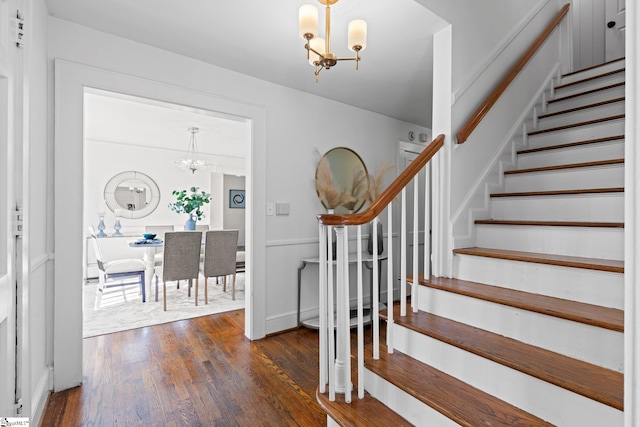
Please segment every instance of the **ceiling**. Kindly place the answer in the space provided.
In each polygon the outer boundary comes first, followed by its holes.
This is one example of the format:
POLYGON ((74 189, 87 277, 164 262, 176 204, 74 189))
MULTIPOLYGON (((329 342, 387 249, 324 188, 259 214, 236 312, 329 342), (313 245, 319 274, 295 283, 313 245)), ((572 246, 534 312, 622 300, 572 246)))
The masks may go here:
POLYGON ((190 128, 197 127, 199 131, 196 136, 198 152, 208 161, 215 165, 211 169, 224 174, 245 175, 247 150, 251 139, 251 124, 245 119, 225 114, 95 89, 86 88, 84 100, 84 139, 89 142, 95 141, 128 146, 148 147, 157 150, 174 151, 176 160, 185 156, 190 137, 190 128))
POLYGON ((307 63, 303 40, 298 34, 298 9, 301 4, 314 3, 320 10, 320 36, 324 35, 323 5, 311 0, 234 0, 230 1, 208 0, 192 0, 180 2, 173 0, 47 0, 49 12, 52 16, 216 65, 268 81, 311 93, 419 125, 431 127, 432 34, 445 26, 445 22, 413 0, 343 0, 332 6, 331 25, 332 51, 339 57, 351 56, 352 52, 346 48, 347 26, 350 20, 360 18, 368 22, 368 44, 357 72, 353 61, 340 62, 333 69, 321 71, 319 84, 315 82, 312 66, 307 63))

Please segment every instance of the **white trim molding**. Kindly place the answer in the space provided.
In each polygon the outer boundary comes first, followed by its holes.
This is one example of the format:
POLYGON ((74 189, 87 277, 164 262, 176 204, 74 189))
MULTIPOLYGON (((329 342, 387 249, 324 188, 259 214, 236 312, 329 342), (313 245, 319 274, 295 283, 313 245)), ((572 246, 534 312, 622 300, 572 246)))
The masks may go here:
POLYGON ((637 286, 640 281, 638 274, 640 266, 640 249, 637 245, 640 241, 640 210, 638 206, 640 199, 640 192, 638 166, 640 162, 640 151, 636 145, 640 138, 640 127, 638 123, 640 112, 640 82, 638 76, 640 69, 639 39, 640 7, 636 1, 626 1, 626 43, 625 134, 625 298, 625 323, 624 327, 625 345, 624 376, 625 388, 624 393, 625 427, 634 427, 640 425, 640 360, 640 291, 637 286))

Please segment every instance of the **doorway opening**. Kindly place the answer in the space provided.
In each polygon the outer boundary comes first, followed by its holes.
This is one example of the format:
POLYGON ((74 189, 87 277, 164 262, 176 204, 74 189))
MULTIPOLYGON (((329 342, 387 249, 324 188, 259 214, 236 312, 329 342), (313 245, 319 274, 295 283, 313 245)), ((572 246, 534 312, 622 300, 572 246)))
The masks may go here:
POLYGON ((245 192, 247 155, 251 141, 251 121, 243 117, 86 87, 84 93, 83 178, 83 230, 86 230, 83 269, 83 338, 242 308, 244 308, 245 271, 237 273, 235 294, 223 286, 222 281, 209 281, 209 304, 196 307, 193 298, 188 299, 185 290, 169 288, 173 305, 166 313, 156 300, 154 283, 146 283, 146 303, 142 302, 140 280, 130 276, 109 282, 107 287, 98 292, 98 269, 94 245, 89 230, 99 231, 101 237, 96 243, 105 261, 142 258, 146 251, 144 247, 131 247, 129 243, 141 239, 144 233, 157 228, 182 230, 188 216, 176 214, 167 206, 176 199, 172 192, 194 188, 211 194, 211 202, 203 207, 204 214, 197 226, 199 230, 238 229, 238 250, 244 252, 246 232, 245 208, 231 208, 228 202, 230 190, 245 192), (186 155, 190 128, 199 128, 197 144, 199 158, 207 162, 207 167, 194 171, 181 169, 175 163, 186 155), (116 188, 114 200, 109 199, 108 185, 118 176, 128 177, 131 172, 141 179, 123 179, 116 188))

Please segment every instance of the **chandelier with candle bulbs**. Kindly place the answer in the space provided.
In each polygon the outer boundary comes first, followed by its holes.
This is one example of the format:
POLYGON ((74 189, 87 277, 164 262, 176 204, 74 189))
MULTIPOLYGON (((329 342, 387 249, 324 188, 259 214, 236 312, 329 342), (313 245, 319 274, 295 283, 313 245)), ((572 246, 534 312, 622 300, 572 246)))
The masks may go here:
POLYGON ((199 158, 199 154, 197 150, 196 134, 201 130, 197 127, 191 127, 187 129, 190 133, 189 144, 184 158, 175 161, 175 163, 179 168, 191 171, 193 173, 200 169, 207 168, 212 164, 203 159, 199 158))
POLYGON ((314 6, 310 4, 301 6, 299 10, 299 28, 300 36, 306 40, 305 48, 307 51, 307 58, 310 64, 315 66, 315 74, 316 82, 318 82, 319 74, 322 69, 329 69, 338 63, 338 61, 350 60, 354 60, 357 71, 360 58, 359 53, 366 48, 367 28, 366 21, 359 19, 351 21, 348 26, 348 48, 354 52, 356 56, 343 58, 337 56, 331 52, 330 15, 330 6, 338 2, 340 0, 319 0, 317 1, 325 6, 325 40, 318 36, 318 9, 314 6))

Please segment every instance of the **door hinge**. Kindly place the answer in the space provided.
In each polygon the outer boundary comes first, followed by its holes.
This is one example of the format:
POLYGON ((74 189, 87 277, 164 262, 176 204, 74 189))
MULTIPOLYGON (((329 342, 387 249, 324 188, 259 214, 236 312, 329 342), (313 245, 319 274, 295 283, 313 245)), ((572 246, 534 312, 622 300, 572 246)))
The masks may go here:
POLYGON ((15 43, 18 48, 23 48, 24 46, 25 29, 24 28, 25 25, 24 20, 24 15, 17 9, 16 16, 16 38, 15 43))
POLYGON ((14 411, 16 415, 21 415, 23 411, 23 404, 22 399, 18 399, 16 403, 14 405, 14 411))
POLYGON ((21 238, 23 235, 23 209, 20 207, 16 207, 16 209, 14 215, 14 222, 13 220, 14 225, 13 230, 14 230, 14 234, 17 238, 21 238))

